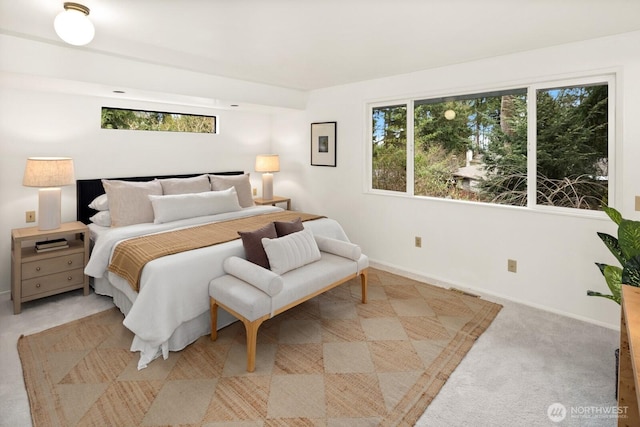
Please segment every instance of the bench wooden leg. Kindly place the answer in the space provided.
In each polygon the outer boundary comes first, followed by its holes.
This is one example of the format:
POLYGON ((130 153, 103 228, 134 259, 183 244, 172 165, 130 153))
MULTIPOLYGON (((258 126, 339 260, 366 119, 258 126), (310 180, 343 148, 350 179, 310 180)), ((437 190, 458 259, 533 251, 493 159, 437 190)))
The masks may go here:
POLYGON ((367 296, 368 274, 368 267, 360 272, 361 282, 362 303, 365 304, 367 303, 367 296))
POLYGON ((262 319, 259 319, 252 322, 246 320, 242 320, 245 325, 247 344, 247 372, 254 372, 255 368, 256 359, 257 341, 257 335, 258 329, 262 322, 262 319))
POLYGON ((215 341, 217 338, 217 320, 218 306, 216 301, 212 298, 210 298, 210 307, 211 329, 211 340, 215 341))

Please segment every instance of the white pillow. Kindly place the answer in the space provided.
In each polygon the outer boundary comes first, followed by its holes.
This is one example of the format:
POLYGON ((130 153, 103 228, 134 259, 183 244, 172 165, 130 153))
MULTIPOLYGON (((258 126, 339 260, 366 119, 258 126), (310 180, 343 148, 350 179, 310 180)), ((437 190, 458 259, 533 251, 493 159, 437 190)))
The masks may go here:
POLYGON ((272 297, 281 292, 283 288, 283 280, 281 276, 247 260, 236 256, 231 256, 223 261, 223 267, 226 273, 234 276, 248 283, 272 297))
POLYGON ((358 261, 362 253, 360 247, 350 242, 335 239, 324 236, 314 235, 315 239, 318 246, 321 251, 330 253, 357 261, 358 261))
POLYGON ((102 180, 103 186, 108 198, 109 210, 111 214, 111 227, 117 227, 141 223, 151 223, 154 219, 154 215, 152 206, 148 196, 151 195, 162 195, 162 188, 160 184, 157 180, 142 182, 136 182, 113 180, 102 180))
POLYGON ((108 210, 104 210, 97 213, 88 219, 92 222, 97 225, 105 227, 111 227, 111 218, 110 213, 108 210))
POLYGON ((186 178, 172 178, 158 179, 162 187, 164 195, 171 195, 203 192, 211 190, 209 179, 207 175, 205 174, 199 176, 186 178))
POLYGON ((232 187, 223 191, 210 191, 206 192, 174 195, 165 195, 161 196, 153 195, 149 195, 153 210, 154 216, 154 223, 164 223, 177 220, 240 210, 241 206, 239 204, 235 189, 232 187))
POLYGON ((320 259, 320 252, 312 232, 308 228, 276 239, 262 238, 262 243, 268 258, 271 270, 275 273, 281 275, 289 271, 303 266, 320 259))
POLYGON ((238 195, 238 199, 240 204, 243 208, 246 207, 254 206, 254 201, 252 196, 252 192, 249 172, 241 175, 209 175, 211 182, 211 189, 215 191, 224 190, 234 186, 238 195))
POLYGON ((108 199, 107 195, 106 194, 102 194, 94 199, 88 206, 90 208, 99 211, 105 211, 109 210, 108 199))

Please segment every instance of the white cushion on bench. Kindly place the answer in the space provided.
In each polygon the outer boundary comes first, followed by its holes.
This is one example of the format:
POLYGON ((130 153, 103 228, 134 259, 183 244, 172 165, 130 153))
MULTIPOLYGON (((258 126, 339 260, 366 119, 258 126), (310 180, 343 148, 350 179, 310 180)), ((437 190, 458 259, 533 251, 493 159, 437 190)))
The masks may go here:
MULTIPOLYGON (((210 282, 209 294, 218 301, 251 321, 268 314, 272 316, 275 311, 283 307, 320 290, 350 275, 356 274, 360 271, 358 262, 333 254, 322 252, 320 260, 290 271, 281 276, 283 282, 282 291, 271 297, 257 287, 255 282, 249 282, 228 273, 210 282)), ((369 260, 365 255, 361 255, 362 263, 367 266, 369 260)), ((273 272, 256 265, 266 275, 273 272)))
POLYGON ((356 261, 360 258, 362 252, 360 247, 352 243, 319 235, 315 235, 315 239, 320 251, 328 252, 337 255, 356 261))
POLYGON ((226 258, 223 264, 225 272, 245 281, 256 287, 270 296, 274 296, 281 292, 283 287, 283 280, 281 276, 256 264, 236 256, 226 258))
POLYGON ((252 321, 272 312, 271 297, 255 287, 250 285, 246 282, 231 275, 224 275, 211 281, 209 291, 210 295, 215 295, 216 300, 245 317, 247 320, 252 321))
POLYGON ((272 298, 274 309, 280 308, 320 290, 346 277, 357 273, 357 266, 355 262, 346 258, 335 255, 329 253, 321 252, 321 259, 305 266, 288 272, 282 276, 284 281, 283 291, 272 298))

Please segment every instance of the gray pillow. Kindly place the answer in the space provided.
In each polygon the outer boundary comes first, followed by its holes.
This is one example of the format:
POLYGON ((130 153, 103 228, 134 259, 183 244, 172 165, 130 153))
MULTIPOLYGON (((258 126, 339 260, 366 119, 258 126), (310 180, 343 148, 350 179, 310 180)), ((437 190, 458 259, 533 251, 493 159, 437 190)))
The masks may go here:
POLYGON ((186 178, 169 178, 159 179, 164 195, 173 195, 195 193, 210 191, 211 187, 207 175, 205 174, 199 176, 186 178))
POLYGON ((302 231, 304 228, 300 217, 291 221, 275 221, 274 223, 276 231, 278 237, 282 237, 295 232, 302 231))
POLYGON ((227 176, 219 175, 209 175, 211 182, 211 190, 216 191, 225 190, 233 186, 236 190, 239 202, 241 207, 247 207, 254 206, 254 201, 252 196, 252 192, 249 172, 241 175, 231 175, 227 176))
POLYGON ((134 182, 114 180, 101 180, 108 198, 109 208, 111 219, 111 227, 117 227, 141 223, 152 223, 154 220, 154 214, 149 195, 162 195, 162 188, 160 183, 156 180, 145 182, 134 182))

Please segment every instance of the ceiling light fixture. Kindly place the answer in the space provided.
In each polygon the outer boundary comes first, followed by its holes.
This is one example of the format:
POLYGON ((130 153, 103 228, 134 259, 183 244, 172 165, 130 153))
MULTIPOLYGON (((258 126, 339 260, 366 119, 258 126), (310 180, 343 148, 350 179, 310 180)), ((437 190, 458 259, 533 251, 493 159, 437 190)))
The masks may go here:
POLYGON ((95 34, 94 26, 88 17, 90 10, 85 6, 77 3, 65 2, 64 5, 65 10, 57 15, 54 21, 54 28, 57 34, 62 40, 71 45, 80 46, 85 45, 92 41, 95 34))
POLYGON ((452 120, 456 117, 456 113, 454 110, 450 109, 449 109, 444 112, 444 117, 448 120, 452 120))

